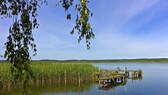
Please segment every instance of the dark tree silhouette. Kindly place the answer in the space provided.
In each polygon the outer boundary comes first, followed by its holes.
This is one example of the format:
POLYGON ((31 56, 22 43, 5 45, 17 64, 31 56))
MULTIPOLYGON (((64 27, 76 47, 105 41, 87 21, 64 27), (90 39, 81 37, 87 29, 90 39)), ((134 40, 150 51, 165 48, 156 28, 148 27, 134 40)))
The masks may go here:
MULTIPOLYGON (((9 26, 9 35, 7 38, 7 42, 5 43, 6 49, 4 56, 8 60, 9 60, 12 65, 11 70, 12 74, 14 75, 14 79, 21 79, 21 80, 25 79, 29 79, 32 75, 31 69, 29 63, 30 65, 31 58, 30 54, 30 50, 33 50, 33 55, 36 55, 36 44, 34 43, 34 39, 32 34, 33 30, 38 28, 39 27, 37 10, 44 5, 48 5, 47 0, 0 0, 0 15, 1 19, 10 18, 14 21, 13 22, 11 26, 9 26)), ((78 32, 79 36, 78 41, 79 42, 84 39, 86 43, 88 49, 90 48, 90 44, 89 39, 94 38, 94 34, 93 31, 89 22, 89 19, 92 15, 88 7, 89 0, 78 0, 78 2, 74 5, 77 12, 75 23, 76 23, 74 27, 72 29, 71 34, 74 34, 74 32, 78 32)), ((69 8, 74 4, 74 0, 59 0, 56 4, 63 7, 64 8, 67 15, 66 17, 69 21, 71 19, 71 15, 68 11, 69 8)))

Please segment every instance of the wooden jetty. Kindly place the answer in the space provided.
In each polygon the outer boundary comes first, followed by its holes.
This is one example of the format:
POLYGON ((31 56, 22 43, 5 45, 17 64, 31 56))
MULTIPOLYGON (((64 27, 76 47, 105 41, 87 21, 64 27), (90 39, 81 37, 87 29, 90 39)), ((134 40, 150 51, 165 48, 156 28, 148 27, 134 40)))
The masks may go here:
MULTIPOLYGON (((115 70, 105 70, 98 72, 95 74, 97 77, 99 84, 102 84, 102 87, 106 87, 109 85, 110 82, 110 86, 112 84, 120 84, 125 83, 126 79, 132 79, 134 80, 139 79, 140 76, 142 79, 142 71, 141 69, 137 70, 127 70, 127 68, 126 68, 123 70, 119 69, 115 70)), ((102 89, 104 88, 100 88, 102 89)))

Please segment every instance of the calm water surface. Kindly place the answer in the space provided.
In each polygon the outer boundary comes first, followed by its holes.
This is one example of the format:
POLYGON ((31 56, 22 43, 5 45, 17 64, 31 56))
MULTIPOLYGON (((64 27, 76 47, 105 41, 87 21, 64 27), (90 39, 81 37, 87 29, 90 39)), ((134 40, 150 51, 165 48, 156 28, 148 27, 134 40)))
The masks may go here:
MULTIPOLYGON (((134 80, 128 79, 126 85, 120 86, 115 87, 113 86, 107 90, 99 90, 99 85, 95 83, 80 83, 82 84, 76 83, 68 83, 65 85, 64 83, 56 84, 48 84, 40 86, 34 86, 30 88, 30 95, 168 95, 168 64, 164 63, 96 63, 92 64, 102 69, 107 70, 117 69, 117 67, 120 67, 121 69, 125 69, 123 68, 126 67, 131 70, 142 69, 143 73, 142 76, 143 76, 142 80, 134 80)), ((17 90, 13 90, 15 91, 6 91, 8 92, 3 91, 1 92, 0 90, 0 95, 17 95, 17 90)))
POLYGON ((143 73, 143 78, 141 81, 135 80, 137 81, 128 80, 126 85, 125 86, 117 87, 114 89, 106 91, 100 91, 101 94, 99 95, 168 95, 168 64, 162 63, 116 63, 114 64, 112 63, 98 64, 99 63, 95 64, 94 65, 99 67, 103 69, 108 69, 108 70, 112 69, 116 69, 118 67, 122 68, 127 67, 129 69, 142 69, 143 73))

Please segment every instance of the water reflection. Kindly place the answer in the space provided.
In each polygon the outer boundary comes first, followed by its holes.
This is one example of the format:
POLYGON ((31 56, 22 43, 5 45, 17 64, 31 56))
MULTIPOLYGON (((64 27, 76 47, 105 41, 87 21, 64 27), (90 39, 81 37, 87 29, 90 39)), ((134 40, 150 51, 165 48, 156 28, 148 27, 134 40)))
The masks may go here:
POLYGON ((101 86, 99 85, 98 89, 101 90, 111 90, 116 88, 117 87, 126 85, 127 80, 123 81, 125 82, 113 83, 106 83, 106 85, 101 86))
MULTIPOLYGON (((94 85, 99 83, 91 82, 80 82, 82 83, 76 82, 68 82, 64 83, 66 82, 54 83, 45 83, 39 84, 29 85, 29 87, 28 91, 26 95, 58 95, 56 94, 61 95, 87 95, 86 93, 93 90, 93 88, 97 88, 97 90, 102 90, 106 91, 111 90, 111 91, 116 89, 118 87, 124 86, 126 85, 128 80, 136 81, 138 80, 142 80, 142 76, 140 77, 129 78, 131 77, 124 78, 124 80, 122 83, 121 81, 110 83, 112 82, 107 82, 106 85, 103 86, 99 84, 100 85, 94 85)), ((23 88, 18 86, 11 88, 0 88, 0 95, 22 95, 23 93, 23 88)), ((126 91, 126 88, 125 89, 126 91)))
MULTIPOLYGON (((99 85, 98 89, 101 90, 116 90, 114 89, 121 86, 125 86, 127 84, 127 80, 132 80, 132 82, 137 81, 137 80, 140 81, 144 78, 142 76, 138 76, 136 77, 125 77, 123 81, 121 82, 122 81, 118 82, 106 82, 106 84, 104 85, 99 84, 99 85)), ((126 87, 125 90, 126 92, 126 87)))
MULTIPOLYGON (((44 95, 48 93, 56 93, 54 94, 59 93, 65 93, 62 95, 68 94, 66 95, 70 95, 67 93, 80 93, 89 91, 92 87, 94 83, 90 82, 84 82, 79 84, 78 82, 70 82, 64 83, 66 82, 62 82, 58 83, 47 83, 39 84, 29 85, 29 92, 28 91, 26 95, 29 93, 30 93, 30 95, 44 95)), ((24 93, 22 92, 23 90, 24 89, 18 86, 17 87, 11 88, 10 89, 4 88, 0 88, 0 95, 21 95, 24 93)))

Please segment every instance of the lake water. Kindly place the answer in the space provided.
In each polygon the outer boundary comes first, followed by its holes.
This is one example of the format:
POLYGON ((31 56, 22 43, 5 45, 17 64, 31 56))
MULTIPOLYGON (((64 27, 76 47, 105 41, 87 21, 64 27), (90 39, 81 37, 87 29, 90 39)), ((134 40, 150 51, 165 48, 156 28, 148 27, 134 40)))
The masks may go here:
MULTIPOLYGON (((99 90, 99 84, 95 83, 67 83, 66 85, 63 83, 57 83, 53 84, 48 83, 40 86, 34 86, 30 87, 30 95, 168 95, 168 64, 164 63, 96 63, 92 64, 102 69, 107 70, 117 69, 117 67, 121 67, 119 68, 123 69, 126 67, 131 70, 142 69, 143 73, 142 75, 142 79, 138 80, 134 80, 128 79, 125 85, 114 87, 116 86, 113 86, 110 88, 106 90, 99 90)), ((0 91, 0 95, 18 95, 19 89, 14 89, 16 90, 12 90, 0 91)))

